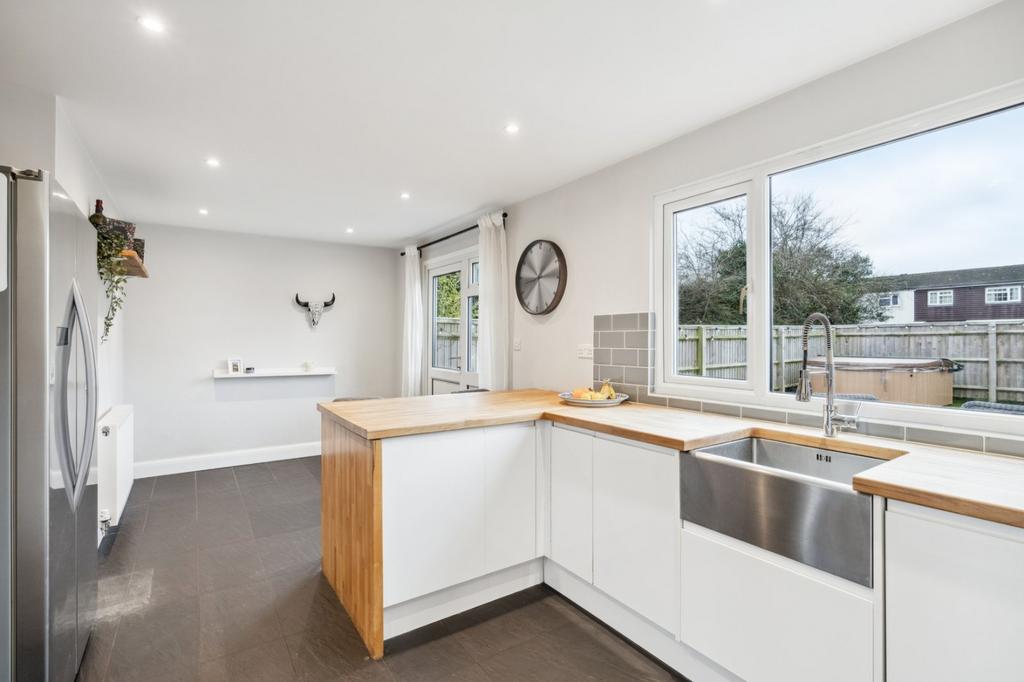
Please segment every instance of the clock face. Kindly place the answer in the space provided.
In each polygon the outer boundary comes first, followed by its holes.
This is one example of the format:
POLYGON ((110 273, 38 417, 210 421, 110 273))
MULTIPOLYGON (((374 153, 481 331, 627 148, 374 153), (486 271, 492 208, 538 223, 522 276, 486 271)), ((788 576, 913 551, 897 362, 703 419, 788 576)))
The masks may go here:
POLYGON ((519 302, 528 313, 536 315, 549 313, 556 308, 562 297, 566 284, 566 267, 564 255, 561 250, 555 243, 545 240, 537 240, 528 245, 520 258, 516 271, 516 289, 519 302))

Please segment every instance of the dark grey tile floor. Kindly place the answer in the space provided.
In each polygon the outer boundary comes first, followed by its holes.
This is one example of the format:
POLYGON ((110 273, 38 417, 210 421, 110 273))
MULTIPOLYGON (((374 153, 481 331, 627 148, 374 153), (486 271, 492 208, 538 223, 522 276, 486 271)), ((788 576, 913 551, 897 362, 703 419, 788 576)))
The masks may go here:
POLYGON ((386 642, 384 662, 370 662, 356 632, 320 572, 319 457, 136 480, 110 555, 101 557, 97 623, 80 674, 80 680, 282 680, 673 680, 673 675, 548 588, 537 587, 386 642))

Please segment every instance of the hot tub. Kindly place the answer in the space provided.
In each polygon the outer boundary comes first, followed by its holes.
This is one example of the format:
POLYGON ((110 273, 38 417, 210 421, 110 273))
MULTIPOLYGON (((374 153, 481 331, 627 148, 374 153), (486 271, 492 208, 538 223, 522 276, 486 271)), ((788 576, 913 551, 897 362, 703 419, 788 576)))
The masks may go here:
MULTIPOLYGON (((941 406, 950 405, 953 400, 953 373, 962 367, 956 363, 945 358, 881 358, 837 357, 835 361, 836 371, 836 393, 872 395, 880 401, 941 406)), ((815 393, 825 393, 825 375, 816 373, 812 377, 812 388, 815 393)), ((824 356, 808 360, 809 367, 824 369, 825 364, 824 356)))

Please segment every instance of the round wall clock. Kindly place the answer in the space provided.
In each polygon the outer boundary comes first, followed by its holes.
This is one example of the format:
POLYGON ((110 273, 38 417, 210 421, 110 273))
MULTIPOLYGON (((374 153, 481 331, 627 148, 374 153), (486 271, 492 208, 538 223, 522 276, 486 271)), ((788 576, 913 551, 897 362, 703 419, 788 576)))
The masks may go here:
POLYGON ((548 314, 557 307, 564 293, 567 274, 565 257, 558 245, 548 240, 536 240, 529 244, 521 255, 516 270, 516 292, 519 301, 524 310, 533 315, 548 314))

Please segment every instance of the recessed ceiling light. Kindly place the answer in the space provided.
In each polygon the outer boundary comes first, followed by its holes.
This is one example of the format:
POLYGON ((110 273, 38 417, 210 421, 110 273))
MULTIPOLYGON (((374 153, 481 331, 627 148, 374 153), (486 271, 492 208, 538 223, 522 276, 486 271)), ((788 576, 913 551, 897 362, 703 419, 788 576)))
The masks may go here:
POLYGON ((403 200, 408 200, 411 198, 411 194, 408 192, 402 192, 399 197, 403 200))
POLYGON ((215 168, 220 167, 221 163, 220 160, 214 157, 208 157, 205 162, 208 167, 215 168))
POLYGON ((355 229, 351 227, 347 227, 345 231, 346 233, 350 234, 354 233, 355 229))
POLYGON ((154 33, 163 33, 166 27, 160 19, 154 16, 142 16, 138 18, 138 23, 147 30, 154 33))
POLYGON ((199 208, 201 209, 198 209, 199 214, 205 216, 209 214, 209 213, 208 209, 204 208, 199 208))
POLYGON ((520 129, 518 124, 514 122, 511 122, 506 125, 504 129, 507 134, 513 135, 518 133, 520 129))

